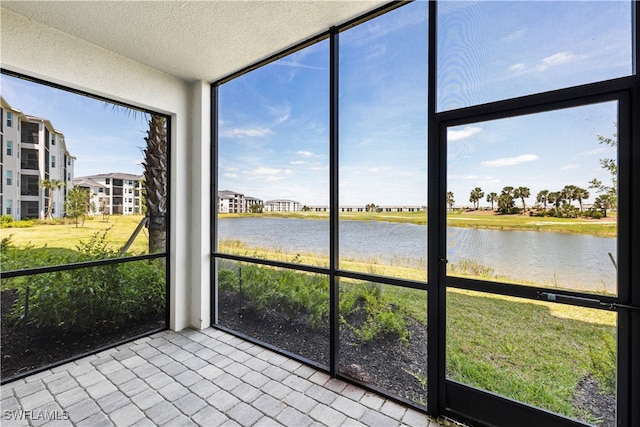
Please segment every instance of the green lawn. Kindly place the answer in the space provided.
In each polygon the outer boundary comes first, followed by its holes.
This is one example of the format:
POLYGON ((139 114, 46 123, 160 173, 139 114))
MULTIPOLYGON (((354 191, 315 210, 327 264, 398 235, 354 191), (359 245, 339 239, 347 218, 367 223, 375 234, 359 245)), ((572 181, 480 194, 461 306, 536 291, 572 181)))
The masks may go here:
MULTIPOLYGON (((0 234, 3 239, 10 237, 12 243, 16 246, 31 246, 35 248, 40 248, 44 246, 51 248, 75 249, 80 241, 88 241, 96 232, 103 233, 107 231, 107 240, 111 249, 119 249, 126 243, 143 217, 142 215, 128 215, 124 216, 110 216, 109 222, 102 221, 102 217, 98 216, 86 220, 77 227, 73 223, 60 225, 56 224, 41 224, 23 228, 1 228, 0 234)), ((130 248, 129 253, 141 254, 148 253, 148 233, 144 227, 130 248)))

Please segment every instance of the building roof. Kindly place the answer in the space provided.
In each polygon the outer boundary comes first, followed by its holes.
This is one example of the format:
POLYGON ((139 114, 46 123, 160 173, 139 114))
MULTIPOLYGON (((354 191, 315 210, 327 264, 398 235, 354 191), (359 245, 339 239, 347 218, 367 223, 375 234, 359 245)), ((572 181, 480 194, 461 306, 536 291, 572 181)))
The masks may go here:
POLYGON ((243 194, 238 192, 227 190, 220 190, 222 191, 218 191, 218 197, 233 197, 237 195, 241 195, 243 194))
POLYGON ((278 203, 300 203, 300 202, 292 200, 286 199, 276 199, 274 200, 270 200, 265 202, 265 204, 278 203))
POLYGON ((125 173, 115 172, 110 173, 100 174, 80 177, 76 178, 78 179, 89 178, 94 180, 99 179, 112 178, 116 179, 131 180, 139 180, 143 179, 143 175, 137 175, 125 173))
POLYGON ((72 181, 74 186, 87 187, 101 187, 106 188, 106 186, 90 178, 86 177, 82 177, 80 178, 76 178, 72 181))

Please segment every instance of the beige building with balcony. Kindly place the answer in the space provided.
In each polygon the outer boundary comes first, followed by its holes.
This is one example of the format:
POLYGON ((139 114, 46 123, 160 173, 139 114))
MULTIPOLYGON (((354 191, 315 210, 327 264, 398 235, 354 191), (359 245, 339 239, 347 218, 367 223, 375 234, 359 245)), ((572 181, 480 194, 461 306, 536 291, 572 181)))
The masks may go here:
POLYGON ((53 196, 52 209, 52 218, 64 217, 64 204, 67 191, 73 186, 74 166, 75 158, 67 150, 64 134, 55 128, 49 119, 28 115, 11 105, 1 96, 0 152, 0 174, 2 181, 0 188, 0 208, 3 215, 10 215, 16 220, 30 218, 44 218, 49 204, 49 198, 53 196), (40 188, 40 182, 45 179, 61 181, 65 185, 52 190, 40 188))

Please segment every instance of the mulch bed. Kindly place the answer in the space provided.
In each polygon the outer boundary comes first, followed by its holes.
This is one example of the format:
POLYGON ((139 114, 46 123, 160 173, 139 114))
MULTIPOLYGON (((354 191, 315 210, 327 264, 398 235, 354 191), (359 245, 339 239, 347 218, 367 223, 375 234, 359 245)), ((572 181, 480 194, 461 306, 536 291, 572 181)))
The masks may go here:
POLYGON ((143 334, 147 332, 164 328, 165 322, 162 316, 151 317, 138 322, 117 327, 106 324, 87 333, 61 334, 54 331, 37 331, 32 328, 27 329, 26 340, 23 326, 13 327, 6 320, 6 315, 17 298, 14 290, 5 290, 0 294, 1 304, 1 339, 0 343, 1 365, 1 373, 0 378, 4 381, 31 371, 97 350, 143 334))

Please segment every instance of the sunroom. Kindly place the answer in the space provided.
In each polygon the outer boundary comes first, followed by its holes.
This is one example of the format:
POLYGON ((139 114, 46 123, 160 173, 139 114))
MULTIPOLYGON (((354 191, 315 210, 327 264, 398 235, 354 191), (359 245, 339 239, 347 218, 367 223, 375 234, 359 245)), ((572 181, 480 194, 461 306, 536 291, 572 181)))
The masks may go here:
MULTIPOLYGON (((147 212, 118 250, 107 249, 100 235, 80 245, 89 254, 105 254, 64 263, 3 264, 3 295, 17 295, 16 328, 35 335, 42 286, 71 281, 80 288, 92 280, 123 303, 101 323, 136 310, 125 301, 148 276, 159 295, 136 294, 156 313, 155 326, 124 336, 118 343, 158 356, 154 349, 167 348, 193 365, 180 378, 202 375, 211 391, 227 374, 206 378, 222 359, 215 347, 251 352, 232 361, 244 378, 261 363, 250 356, 282 357, 344 398, 353 387, 399 405, 405 411, 472 425, 640 426, 640 327, 640 82, 638 75, 637 2, 289 1, 2 2, 2 95, 16 110, 22 110, 19 84, 36 85, 109 104, 156 125, 138 144, 160 137, 159 158, 144 157, 145 175, 110 176, 99 169, 83 180, 95 206, 91 223, 126 221, 127 210, 147 212), (137 236, 162 234, 160 241, 135 254, 127 253, 137 236), (113 196, 118 196, 121 215, 100 215, 113 196), (150 185, 158 175, 167 181, 156 204, 150 185)), ((257 400, 226 408, 246 417, 211 418, 209 424, 267 424, 384 425, 383 421, 409 425, 408 418, 376 418, 371 414, 320 419, 320 410, 303 421, 260 410, 257 400)), ((148 360, 117 359, 112 349, 99 345, 74 356, 3 377, 3 391, 50 374, 83 355, 108 380, 111 371, 95 361, 128 362, 135 376, 156 366, 148 360)), ((19 205, 12 192, 20 170, 2 146, 2 208, 19 205)), ((57 185, 49 168, 32 187, 47 201, 57 192, 72 200, 74 185, 57 185)), ((200 407, 193 414, 173 402, 185 424, 209 425, 200 407)), ((133 397, 111 380, 122 401, 133 402, 149 423, 171 425, 150 417, 133 397)), ((78 332, 63 319, 46 323, 46 312, 41 327, 78 332)), ((3 141, 19 118, 13 111, 9 129, 3 113, 3 141)), ((84 217, 65 201, 66 216, 84 217)), ((73 156, 73 136, 60 129, 73 156)), ((83 378, 95 394, 109 391, 83 378)), ((130 425, 121 414, 104 422, 130 425)), ((382 404, 372 408, 387 417, 393 411, 382 404)), ((16 391, 1 398, 23 403, 16 391)), ((87 314, 105 307, 78 305, 87 314)), ((69 412, 71 425, 88 423, 69 412)), ((78 328, 91 336, 92 325, 78 328)), ((84 167, 78 155, 73 169, 84 167)), ((55 410, 67 411, 58 399, 55 410)), ((12 231, 2 228, 3 241, 12 231)))

